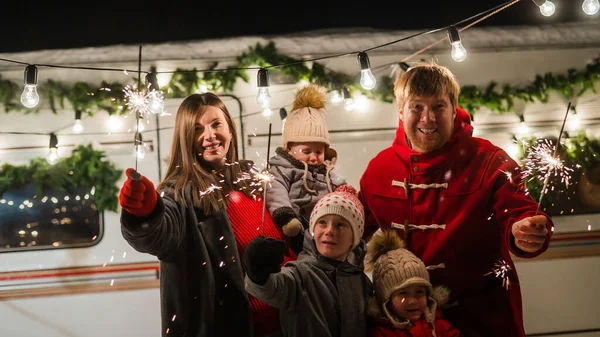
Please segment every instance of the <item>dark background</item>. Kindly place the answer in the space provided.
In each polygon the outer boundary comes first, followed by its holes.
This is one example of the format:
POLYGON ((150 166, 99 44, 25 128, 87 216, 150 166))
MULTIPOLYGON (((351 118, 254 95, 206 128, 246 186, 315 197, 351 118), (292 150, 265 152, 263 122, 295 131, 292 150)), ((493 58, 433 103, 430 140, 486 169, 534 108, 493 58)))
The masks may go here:
MULTIPOLYGON (((394 30, 424 30, 443 27, 504 3, 508 1, 475 0, 471 1, 455 0, 368 1, 364 4, 339 1, 333 3, 288 1, 272 2, 256 0, 248 1, 239 0, 243 5, 235 4, 231 1, 197 1, 193 2, 163 1, 159 2, 127 1, 116 2, 83 0, 79 2, 54 4, 50 2, 37 3, 33 2, 12 3, 17 8, 0 10, 0 53, 50 49, 76 48, 122 44, 140 44, 231 37, 245 35, 272 35, 331 28, 360 28, 365 27, 394 30)), ((476 27, 512 25, 535 25, 583 20, 598 20, 599 14, 589 17, 581 11, 582 0, 552 0, 556 5, 556 13, 548 18, 541 15, 537 6, 530 0, 522 0, 507 9, 479 23, 476 27)))

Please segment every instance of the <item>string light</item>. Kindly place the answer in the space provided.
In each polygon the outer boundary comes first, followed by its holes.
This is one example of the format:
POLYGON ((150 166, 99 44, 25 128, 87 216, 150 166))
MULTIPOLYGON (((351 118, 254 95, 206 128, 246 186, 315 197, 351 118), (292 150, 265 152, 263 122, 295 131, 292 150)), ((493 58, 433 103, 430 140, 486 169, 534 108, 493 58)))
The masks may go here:
POLYGON ((264 110, 263 108, 262 114, 264 117, 268 117, 272 115, 272 110, 269 108, 265 108, 264 110))
POLYGON ((524 115, 522 114, 519 115, 520 122, 518 127, 517 132, 520 135, 525 135, 529 133, 529 128, 525 122, 524 115))
POLYGON ((401 63, 396 63, 391 65, 391 69, 390 77, 395 78, 395 77, 400 75, 402 73, 399 71, 406 72, 410 69, 410 66, 405 62, 399 62, 401 63))
POLYGON ((452 47, 451 56, 456 62, 461 62, 465 60, 467 56, 467 51, 462 44, 458 30, 455 26, 451 25, 447 31, 449 40, 452 47))
POLYGON ((571 109, 573 113, 572 112, 572 117, 570 123, 571 128, 574 129, 578 129, 581 123, 580 117, 578 115, 575 107, 574 105, 571 109))
POLYGON ((271 103, 272 99, 269 92, 269 78, 267 69, 261 68, 258 72, 257 76, 258 92, 256 98, 257 103, 261 108, 265 109, 270 108, 271 103))
POLYGON ((75 134, 80 134, 84 131, 84 127, 81 120, 82 111, 80 110, 76 110, 75 113, 75 122, 72 128, 72 133, 75 134))
POLYGON ((342 90, 342 94, 344 103, 344 106, 345 110, 350 111, 354 110, 355 106, 354 101, 352 97, 348 88, 344 87, 342 90))
POLYGON ((555 7, 554 3, 548 0, 532 0, 539 8, 542 15, 548 17, 554 14, 555 12, 555 7))
POLYGON ((360 68, 361 76, 360 83, 363 88, 367 90, 373 89, 376 85, 376 79, 372 73, 369 59, 368 55, 364 52, 360 52, 357 56, 357 60, 360 68))
POLYGON ((25 70, 24 75, 24 89, 20 98, 21 102, 24 106, 28 108, 32 108, 38 105, 40 99, 37 90, 38 78, 37 80, 38 70, 35 65, 28 65, 25 70))
POLYGON ((520 144, 518 140, 514 134, 511 137, 511 142, 506 151, 509 156, 515 160, 518 160, 519 156, 520 149, 519 144, 520 144))
POLYGON ((58 143, 57 136, 53 133, 50 134, 49 150, 48 154, 46 156, 46 161, 51 165, 55 165, 58 163, 60 156, 59 158, 58 149, 58 143))
POLYGON ((339 90, 335 89, 333 89, 330 93, 330 102, 335 105, 336 105, 343 101, 343 98, 339 90))
POLYGON ((138 113, 138 117, 136 120, 136 129, 138 133, 141 132, 143 132, 145 129, 142 113, 138 113))
POLYGON ((600 4, 599 0, 585 0, 582 5, 582 8, 585 14, 590 15, 595 15, 600 9, 600 4))
POLYGON ((285 124, 285 123, 287 116, 287 111, 286 109, 282 107, 279 111, 280 118, 282 122, 282 133, 283 135, 285 124))
POLYGON ((135 134, 134 141, 134 150, 133 154, 136 158, 141 160, 145 157, 146 151, 144 143, 143 144, 142 134, 138 132, 138 133, 135 134))
POLYGON ((151 114, 158 115, 163 113, 165 104, 163 92, 161 91, 159 86, 157 77, 155 73, 148 73, 145 78, 146 84, 148 91, 147 101, 148 109, 151 114))
POLYGON ((122 122, 121 118, 120 118, 112 112, 109 112, 109 117, 106 123, 107 128, 112 132, 115 131, 119 130, 122 126, 123 122, 122 122))

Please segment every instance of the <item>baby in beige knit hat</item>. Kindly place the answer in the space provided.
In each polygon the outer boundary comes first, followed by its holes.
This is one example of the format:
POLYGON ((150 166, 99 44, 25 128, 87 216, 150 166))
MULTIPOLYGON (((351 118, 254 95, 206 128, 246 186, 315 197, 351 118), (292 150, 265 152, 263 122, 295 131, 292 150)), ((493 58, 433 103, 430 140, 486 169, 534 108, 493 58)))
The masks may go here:
POLYGON ((389 230, 374 236, 367 245, 367 252, 373 265, 372 274, 376 295, 369 305, 369 314, 373 323, 369 331, 369 336, 375 337, 392 336, 420 336, 435 337, 450 336, 455 337, 463 335, 447 321, 443 317, 437 306, 445 303, 448 297, 448 289, 441 287, 433 288, 430 282, 429 272, 423 262, 411 252, 404 248, 404 242, 395 231, 389 230))
POLYGON ((337 158, 337 152, 330 147, 329 134, 325 118, 325 110, 326 96, 324 88, 314 84, 310 84, 297 91, 291 110, 285 121, 282 137, 283 141, 282 146, 276 149, 276 155, 269 159, 270 172, 274 177, 268 190, 266 203, 274 222, 281 227, 284 234, 290 238, 290 245, 297 254, 302 250, 303 242, 303 233, 308 227, 311 212, 318 200, 326 194, 334 191, 338 186, 347 184, 341 176, 333 172, 337 158))

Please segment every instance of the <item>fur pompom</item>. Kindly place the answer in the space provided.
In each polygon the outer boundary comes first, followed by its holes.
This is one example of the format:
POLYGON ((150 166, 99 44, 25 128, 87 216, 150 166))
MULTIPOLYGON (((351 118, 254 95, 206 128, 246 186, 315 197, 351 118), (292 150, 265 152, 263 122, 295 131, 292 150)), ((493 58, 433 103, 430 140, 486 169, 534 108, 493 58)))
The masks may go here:
POLYGON ((405 244, 403 240, 399 237, 395 230, 384 230, 380 235, 374 235, 367 245, 367 256, 369 257, 369 261, 366 262, 370 264, 375 262, 381 256, 385 254, 390 251, 402 248, 405 248, 405 244))
POLYGON ((354 187, 346 184, 347 185, 341 185, 337 188, 336 188, 335 192, 345 192, 358 197, 358 193, 354 187))
POLYGON ((297 92, 291 108, 292 111, 303 108, 312 108, 320 110, 324 108, 326 103, 326 96, 324 88, 321 87, 315 84, 309 84, 297 92))
POLYGON ((435 286, 437 287, 433 287, 433 290, 430 296, 430 297, 434 299, 437 303, 438 308, 444 308, 448 303, 450 295, 450 291, 447 287, 443 286, 435 286))

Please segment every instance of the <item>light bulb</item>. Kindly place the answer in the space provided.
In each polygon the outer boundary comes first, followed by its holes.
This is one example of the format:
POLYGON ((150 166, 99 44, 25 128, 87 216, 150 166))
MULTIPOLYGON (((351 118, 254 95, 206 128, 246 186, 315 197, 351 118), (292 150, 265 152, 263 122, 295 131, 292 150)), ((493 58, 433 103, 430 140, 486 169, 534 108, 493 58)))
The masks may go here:
POLYGON ((261 108, 265 109, 270 107, 272 99, 269 92, 269 78, 267 69, 261 67, 257 74, 257 82, 258 92, 256 98, 257 103, 261 108))
POLYGON ((354 101, 352 98, 347 98, 345 99, 344 100, 344 106, 345 110, 350 111, 354 110, 355 106, 354 101))
POLYGON ((539 6, 541 14, 547 17, 548 17, 554 14, 555 10, 555 4, 550 1, 546 1, 540 6, 539 6))
POLYGON ((164 97, 161 91, 152 90, 149 94, 148 97, 148 108, 151 113, 157 115, 162 114, 164 110, 164 97))
POLYGON ((368 55, 364 52, 360 52, 357 56, 357 60, 360 68, 361 74, 360 84, 364 89, 369 90, 373 89, 376 84, 376 80, 372 73, 369 59, 368 55))
POLYGON ((519 150, 519 145, 511 142, 507 147, 506 150, 507 153, 512 159, 517 160, 518 160, 520 149, 519 150))
POLYGON ((110 132, 112 132, 116 131, 120 129, 122 125, 122 121, 118 116, 114 115, 110 115, 108 120, 107 121, 106 125, 110 132))
POLYGON ((144 123, 142 119, 139 119, 137 122, 137 131, 139 132, 143 132, 145 129, 144 123))
POLYGON ((452 43, 451 57, 457 62, 461 62, 465 60, 467 56, 467 51, 463 46, 461 41, 457 41, 452 43))
POLYGON ((262 111, 262 115, 265 117, 268 117, 272 115, 272 110, 270 108, 266 108, 262 111))
POLYGON ((139 159, 143 159, 145 156, 146 152, 145 145, 141 144, 136 144, 134 147, 134 149, 133 156, 138 158, 139 159))
POLYGON ((339 91, 337 90, 332 90, 330 96, 330 100, 332 104, 337 104, 343 101, 343 99, 339 91))
POLYGON ((46 157, 46 162, 47 160, 48 164, 53 165, 57 164, 59 160, 58 148, 54 147, 51 147, 46 157))
POLYGON ((524 135, 528 133, 529 133, 529 128, 525 122, 523 121, 521 121, 518 128, 517 133, 520 135, 524 135))
POLYGON ((79 134, 83 132, 84 131, 84 127, 81 120, 76 118, 75 123, 72 128, 72 133, 77 134, 79 134))
POLYGON ((376 79, 373 74, 372 75, 371 69, 363 69, 365 70, 361 70, 361 76, 360 83, 363 88, 367 90, 370 90, 374 88, 376 84, 376 79))
POLYGON ((600 2, 597 0, 585 0, 582 5, 582 8, 586 15, 593 15, 597 13, 600 9, 600 2))
POLYGON ((28 108, 32 108, 36 106, 39 102, 39 96, 37 92, 37 85, 25 85, 21 97, 21 102, 24 106, 28 108))
POLYGON ((344 107, 346 111, 350 111, 354 110, 355 107, 354 100, 353 100, 349 90, 346 86, 342 90, 342 95, 344 102, 344 107))
POLYGON ((258 93, 256 99, 257 103, 261 108, 265 109, 269 108, 271 103, 272 99, 270 95, 268 87, 259 87, 258 89, 258 93))
POLYGON ((24 89, 21 96, 21 102, 24 106, 28 108, 32 108, 36 106, 39 102, 39 96, 37 92, 37 75, 38 71, 36 65, 28 65, 25 70, 24 75, 24 89))

